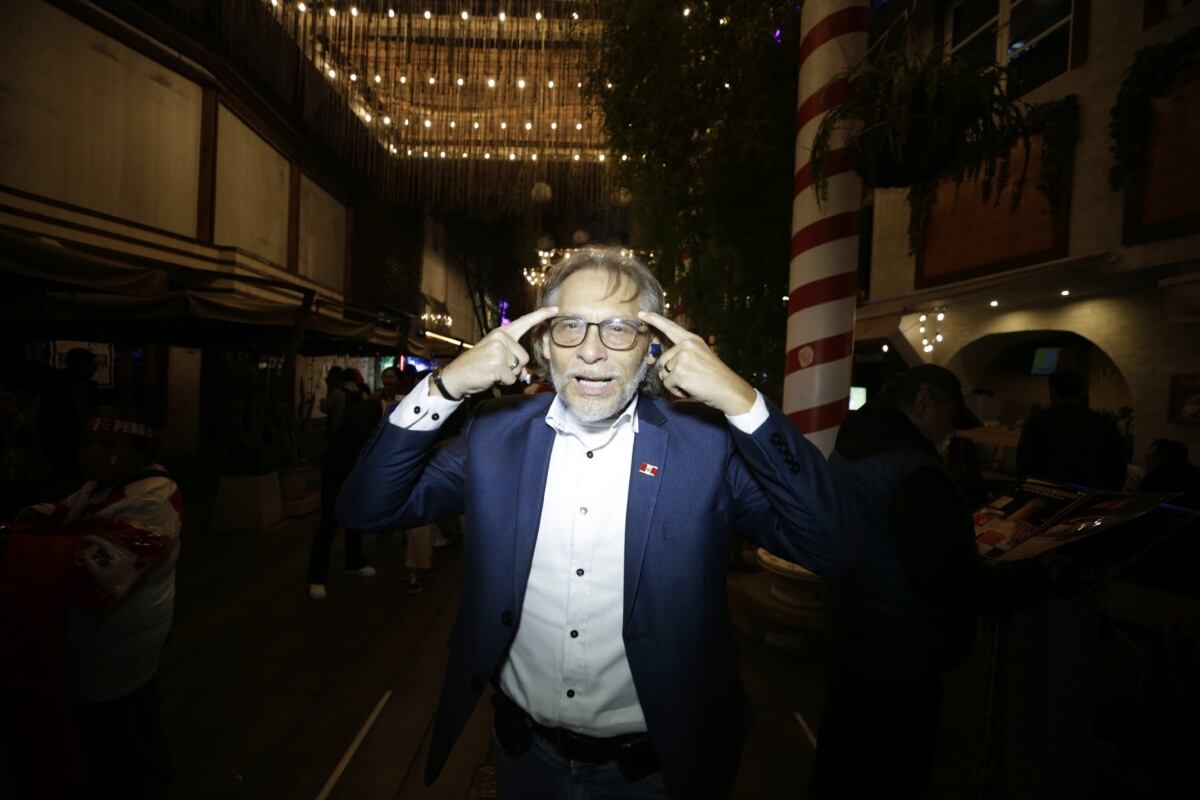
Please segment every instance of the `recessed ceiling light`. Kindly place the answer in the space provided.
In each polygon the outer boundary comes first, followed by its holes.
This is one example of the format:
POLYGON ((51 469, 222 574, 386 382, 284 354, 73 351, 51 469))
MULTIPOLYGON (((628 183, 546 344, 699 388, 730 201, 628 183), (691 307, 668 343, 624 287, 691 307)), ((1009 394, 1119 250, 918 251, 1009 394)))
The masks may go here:
POLYGON ((991 308, 995 308, 999 306, 999 301, 997 300, 991 300, 989 304, 991 308))
POLYGON ((1066 297, 1070 295, 1070 290, 1065 289, 1060 292, 1060 296, 1066 297))

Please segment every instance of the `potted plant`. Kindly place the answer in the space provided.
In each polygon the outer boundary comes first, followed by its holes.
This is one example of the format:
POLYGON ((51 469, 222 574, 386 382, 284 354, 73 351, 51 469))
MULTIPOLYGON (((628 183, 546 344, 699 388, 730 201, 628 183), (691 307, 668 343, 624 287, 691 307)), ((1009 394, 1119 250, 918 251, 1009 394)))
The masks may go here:
MULTIPOLYGON (((914 47, 906 30, 883 36, 860 62, 838 77, 829 87, 844 81, 850 90, 848 100, 833 107, 823 118, 814 137, 811 156, 813 185, 819 203, 827 199, 830 156, 843 137, 853 167, 866 185, 877 188, 909 188, 909 201, 919 218, 922 204, 927 204, 939 180, 950 179, 957 184, 980 176, 985 197, 1009 180, 1010 158, 1017 143, 1024 141, 1028 166, 1028 139, 1023 102, 1009 95, 1006 70, 993 62, 942 57, 939 51, 914 47)), ((1014 205, 1024 180, 1024 169, 1014 188, 1014 205)), ((924 218, 916 221, 923 231, 924 218)))

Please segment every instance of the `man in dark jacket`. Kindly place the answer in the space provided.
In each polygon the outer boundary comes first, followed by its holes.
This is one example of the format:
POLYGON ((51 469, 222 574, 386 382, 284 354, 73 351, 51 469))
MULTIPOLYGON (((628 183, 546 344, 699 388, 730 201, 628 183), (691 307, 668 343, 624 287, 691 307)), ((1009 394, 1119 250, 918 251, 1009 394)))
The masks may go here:
POLYGON ((976 554, 971 511, 940 458, 937 446, 955 430, 980 425, 964 404, 959 381, 948 369, 925 363, 894 377, 864 409, 850 413, 840 430, 829 465, 851 501, 852 524, 863 536, 863 557, 860 566, 845 576, 826 578, 825 615, 836 666, 829 680, 810 792, 813 798, 919 797, 929 781, 940 712, 942 672, 963 662, 972 650, 980 578, 987 574, 976 554))
POLYGON ((1128 458, 1127 447, 1115 423, 1105 415, 1089 408, 1086 388, 1082 377, 1072 370, 1059 370, 1048 378, 1051 403, 1049 408, 1033 414, 1024 424, 1017 451, 1018 475, 1067 482, 1098 489, 1120 491, 1124 484, 1128 458))

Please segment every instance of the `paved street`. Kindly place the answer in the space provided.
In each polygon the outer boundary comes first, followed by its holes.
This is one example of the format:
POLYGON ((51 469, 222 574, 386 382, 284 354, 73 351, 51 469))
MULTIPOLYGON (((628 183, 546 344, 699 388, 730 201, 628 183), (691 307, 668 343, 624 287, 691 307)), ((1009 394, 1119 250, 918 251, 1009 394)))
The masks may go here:
MULTIPOLYGON (((418 595, 404 593, 403 536, 368 540, 369 558, 381 574, 370 581, 341 574, 341 542, 335 547, 328 599, 317 603, 308 599, 303 578, 315 514, 263 534, 215 535, 204 529, 212 493, 191 489, 179 577, 175 631, 165 653, 160 676, 179 798, 383 798, 463 800, 493 796, 489 769, 491 705, 482 702, 438 782, 426 788, 421 775, 461 580, 462 548, 435 551, 435 571, 418 595)), ((733 796, 741 800, 802 797, 814 750, 800 718, 816 732, 825 672, 819 646, 799 657, 743 640, 743 675, 759 716, 757 727, 745 753, 733 796)), ((758 573, 734 571, 731 581, 758 580, 758 573)), ((958 748, 969 730, 950 733, 949 741, 958 748)))

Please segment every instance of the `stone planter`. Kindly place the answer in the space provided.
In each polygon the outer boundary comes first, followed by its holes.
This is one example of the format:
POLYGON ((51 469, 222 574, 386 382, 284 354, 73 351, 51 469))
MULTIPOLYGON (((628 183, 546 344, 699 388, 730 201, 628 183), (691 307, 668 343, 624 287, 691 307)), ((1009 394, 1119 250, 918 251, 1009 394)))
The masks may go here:
POLYGON ((296 500, 304 496, 306 492, 309 473, 309 468, 305 466, 280 469, 279 476, 281 493, 284 501, 296 500))
POLYGON ((267 530, 281 524, 284 518, 279 473, 274 453, 266 447, 237 447, 228 452, 218 488, 210 529, 215 532, 254 532, 267 530))

